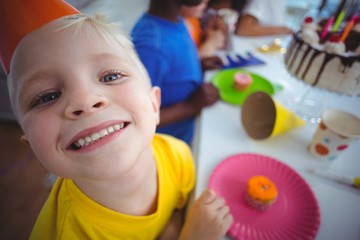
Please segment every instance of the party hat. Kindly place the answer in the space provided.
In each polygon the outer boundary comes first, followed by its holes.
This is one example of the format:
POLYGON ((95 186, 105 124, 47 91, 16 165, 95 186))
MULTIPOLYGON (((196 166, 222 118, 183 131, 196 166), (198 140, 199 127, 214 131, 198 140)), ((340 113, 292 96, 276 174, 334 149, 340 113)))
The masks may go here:
POLYGON ((15 49, 20 40, 29 33, 42 26, 54 20, 67 15, 77 14, 80 12, 62 0, 0 0, 0 55, 1 63, 6 74, 8 74, 10 69, 10 62, 15 49))
POLYGON ((242 107, 241 118, 242 123, 248 135, 253 138, 259 140, 273 137, 281 134, 295 128, 300 127, 305 125, 305 121, 282 105, 271 97, 271 96, 264 92, 260 92, 251 93, 246 99, 242 107))

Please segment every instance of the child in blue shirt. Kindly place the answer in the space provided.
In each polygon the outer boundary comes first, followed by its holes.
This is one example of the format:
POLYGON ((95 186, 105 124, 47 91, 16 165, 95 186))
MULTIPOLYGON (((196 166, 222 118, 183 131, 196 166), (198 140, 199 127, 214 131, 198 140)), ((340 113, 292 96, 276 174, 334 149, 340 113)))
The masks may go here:
POLYGON ((181 139, 190 144, 192 140, 195 126, 195 118, 201 111, 204 107, 214 104, 219 98, 219 94, 217 89, 210 83, 203 83, 202 68, 220 68, 222 64, 220 59, 216 57, 206 58, 201 62, 197 52, 196 46, 192 40, 186 27, 183 19, 180 15, 180 9, 181 5, 196 5, 202 2, 199 0, 189 0, 185 1, 167 0, 151 0, 148 12, 142 15, 135 25, 131 33, 132 39, 138 54, 149 74, 153 85, 161 88, 161 96, 162 102, 160 114, 160 122, 157 132, 169 134, 181 139))

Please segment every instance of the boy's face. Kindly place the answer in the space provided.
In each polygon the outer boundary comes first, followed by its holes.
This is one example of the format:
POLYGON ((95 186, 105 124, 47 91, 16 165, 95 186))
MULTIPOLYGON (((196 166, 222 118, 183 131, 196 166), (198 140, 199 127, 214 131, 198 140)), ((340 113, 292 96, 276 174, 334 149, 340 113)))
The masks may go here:
POLYGON ((134 159, 141 159, 144 153, 151 151, 151 141, 159 118, 160 90, 156 88, 151 89, 147 76, 143 75, 124 49, 119 46, 114 47, 107 44, 94 35, 74 36, 73 32, 68 30, 57 32, 53 31, 55 23, 50 23, 27 36, 17 48, 12 66, 12 74, 14 83, 15 109, 20 124, 24 131, 24 140, 29 143, 39 160, 51 171, 61 176, 80 179, 113 177, 117 174, 127 171, 135 164, 134 159))

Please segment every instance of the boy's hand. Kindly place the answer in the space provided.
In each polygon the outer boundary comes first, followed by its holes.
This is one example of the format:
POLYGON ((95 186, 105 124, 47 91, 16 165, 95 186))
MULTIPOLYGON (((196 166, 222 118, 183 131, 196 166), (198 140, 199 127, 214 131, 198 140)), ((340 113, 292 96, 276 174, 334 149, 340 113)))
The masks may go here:
POLYGON ((210 29, 217 30, 221 30, 224 34, 228 34, 228 27, 225 22, 222 16, 216 15, 217 16, 212 16, 209 18, 204 30, 205 32, 210 29))
POLYGON ((216 102, 219 98, 219 91, 213 84, 209 83, 203 83, 205 84, 201 85, 187 101, 187 104, 192 108, 195 115, 198 115, 204 107, 211 105, 216 102))
POLYGON ((223 67, 223 63, 221 58, 218 56, 211 56, 209 57, 205 57, 201 59, 201 64, 203 72, 204 71, 208 70, 212 70, 221 69, 223 67))
POLYGON ((221 49, 225 47, 226 40, 225 36, 223 32, 219 30, 209 30, 206 34, 206 36, 204 42, 206 42, 205 41, 212 45, 216 50, 219 49, 221 49))
POLYGON ((190 208, 187 214, 186 220, 180 235, 180 240, 217 240, 222 239, 225 235, 231 224, 233 219, 229 211, 229 208, 226 204, 223 198, 216 196, 215 192, 211 190, 206 190, 194 204, 190 208))

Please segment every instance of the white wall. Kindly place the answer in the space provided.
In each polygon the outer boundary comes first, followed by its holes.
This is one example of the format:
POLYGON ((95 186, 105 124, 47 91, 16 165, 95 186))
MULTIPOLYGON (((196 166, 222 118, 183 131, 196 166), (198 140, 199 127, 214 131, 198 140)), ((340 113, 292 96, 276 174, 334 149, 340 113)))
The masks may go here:
POLYGON ((66 0, 71 4, 84 13, 91 15, 99 14, 105 16, 106 21, 111 22, 118 22, 125 33, 129 33, 138 17, 147 10, 149 0, 66 0))

